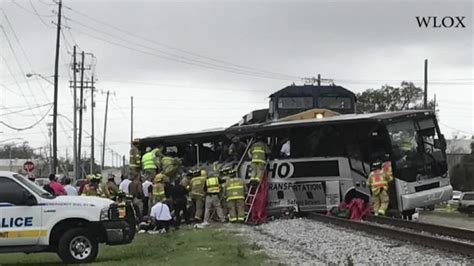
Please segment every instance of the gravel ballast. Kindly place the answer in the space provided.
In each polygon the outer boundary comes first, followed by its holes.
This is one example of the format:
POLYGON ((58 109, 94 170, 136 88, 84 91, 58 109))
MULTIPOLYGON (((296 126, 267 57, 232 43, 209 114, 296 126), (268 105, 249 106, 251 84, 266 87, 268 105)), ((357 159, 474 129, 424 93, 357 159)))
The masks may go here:
POLYGON ((232 230, 237 230, 238 234, 243 236, 250 243, 254 243, 260 247, 271 257, 280 262, 293 265, 324 264, 332 263, 343 264, 418 264, 428 264, 432 265, 438 263, 443 264, 474 264, 474 259, 459 255, 447 253, 437 250, 368 234, 307 219, 301 218, 289 220, 276 220, 262 225, 256 226, 226 227, 232 230))

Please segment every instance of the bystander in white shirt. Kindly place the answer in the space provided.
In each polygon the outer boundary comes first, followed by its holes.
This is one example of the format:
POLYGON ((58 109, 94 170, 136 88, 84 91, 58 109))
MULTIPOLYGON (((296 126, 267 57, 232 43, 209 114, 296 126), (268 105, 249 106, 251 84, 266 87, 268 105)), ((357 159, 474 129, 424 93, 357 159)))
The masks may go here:
POLYGON ((128 179, 124 179, 120 184, 119 186, 119 190, 125 192, 127 194, 129 194, 129 185, 131 182, 132 181, 128 179))
POLYGON ((158 202, 151 208, 150 217, 152 217, 156 219, 158 221, 169 221, 172 219, 171 216, 169 208, 167 205, 160 202, 158 202))
POLYGON ((70 196, 77 196, 78 194, 77 190, 76 189, 76 188, 69 184, 67 185, 65 185, 64 188, 66 192, 67 195, 70 196))
POLYGON ((153 183, 148 180, 145 180, 142 185, 143 191, 144 193, 144 197, 149 197, 149 188, 152 184, 153 183))

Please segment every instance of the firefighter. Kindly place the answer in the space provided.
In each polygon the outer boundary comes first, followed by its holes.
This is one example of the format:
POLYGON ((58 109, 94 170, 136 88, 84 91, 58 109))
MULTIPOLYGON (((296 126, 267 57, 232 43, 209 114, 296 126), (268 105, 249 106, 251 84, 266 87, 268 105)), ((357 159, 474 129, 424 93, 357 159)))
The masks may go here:
POLYGON ((139 175, 141 166, 141 157, 140 152, 137 146, 138 146, 139 142, 138 139, 134 139, 132 143, 132 146, 130 150, 129 169, 130 175, 134 176, 139 175))
POLYGON ((165 181, 171 181, 169 182, 174 181, 178 172, 181 163, 179 159, 177 158, 172 157, 168 156, 162 156, 159 161, 160 163, 161 169, 161 173, 166 176, 168 180, 165 181))
POLYGON ((228 178, 225 184, 225 198, 227 207, 229 214, 229 220, 231 223, 236 222, 243 222, 245 217, 245 206, 244 202, 245 198, 245 187, 244 180, 237 177, 235 168, 230 170, 224 173, 228 178))
POLYGON ((84 196, 96 196, 106 198, 108 198, 108 192, 107 194, 101 185, 101 176, 99 175, 91 175, 90 178, 90 183, 86 184, 83 190, 81 195, 84 196))
POLYGON ((368 178, 368 185, 372 193, 374 215, 385 215, 385 213, 389 203, 388 188, 388 181, 382 169, 382 161, 376 161, 371 164, 371 171, 368 178))
POLYGON ((146 178, 155 176, 157 172, 157 166, 156 162, 158 157, 160 156, 160 150, 157 148, 153 149, 153 151, 150 147, 146 147, 146 152, 141 159, 142 167, 143 170, 146 176, 146 178))
POLYGON ((382 170, 387 181, 388 182, 390 183, 393 179, 393 174, 392 169, 391 162, 388 155, 386 155, 385 158, 384 162, 382 164, 382 170))
POLYGON ((114 200, 118 195, 119 189, 116 183, 115 182, 115 176, 114 174, 110 174, 109 173, 107 182, 106 184, 107 190, 111 199, 114 200))
POLYGON ((204 189, 207 177, 207 171, 203 170, 192 171, 193 178, 191 180, 189 187, 190 193, 189 193, 194 205, 195 211, 194 219, 197 223, 202 221, 202 217, 204 210, 205 191, 204 189))
POLYGON ((164 181, 165 176, 161 173, 158 173, 153 180, 152 189, 152 206, 156 204, 158 202, 164 202, 166 198, 165 192, 164 181))
POLYGON ((218 217, 221 222, 225 222, 225 218, 223 212, 219 195, 221 191, 220 186, 222 182, 217 176, 214 175, 207 177, 205 184, 206 197, 205 202, 205 207, 204 224, 209 224, 210 219, 211 211, 215 209, 217 213, 218 217))
POLYGON ((230 157, 234 162, 238 162, 244 153, 246 148, 246 145, 242 142, 238 136, 236 136, 232 138, 232 142, 228 150, 228 154, 230 157))
POLYGON ((254 184, 259 184, 262 179, 264 175, 266 164, 266 160, 267 156, 270 152, 269 147, 265 143, 263 137, 259 136, 254 144, 249 148, 248 154, 251 159, 251 172, 250 183, 256 185, 254 184))
POLYGON ((407 155, 415 151, 417 146, 415 132, 413 131, 403 131, 400 136, 400 148, 401 150, 403 155, 407 155))

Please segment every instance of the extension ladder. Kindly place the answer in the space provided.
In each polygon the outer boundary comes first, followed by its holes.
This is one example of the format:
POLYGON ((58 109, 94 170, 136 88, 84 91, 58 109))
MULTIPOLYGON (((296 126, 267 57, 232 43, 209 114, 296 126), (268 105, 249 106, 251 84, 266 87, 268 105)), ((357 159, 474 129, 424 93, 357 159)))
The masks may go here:
POLYGON ((257 186, 256 184, 250 185, 250 187, 248 193, 245 199, 245 204, 247 208, 246 207, 247 210, 245 214, 245 218, 244 222, 247 223, 250 217, 253 207, 256 197, 260 188, 261 181, 257 186))

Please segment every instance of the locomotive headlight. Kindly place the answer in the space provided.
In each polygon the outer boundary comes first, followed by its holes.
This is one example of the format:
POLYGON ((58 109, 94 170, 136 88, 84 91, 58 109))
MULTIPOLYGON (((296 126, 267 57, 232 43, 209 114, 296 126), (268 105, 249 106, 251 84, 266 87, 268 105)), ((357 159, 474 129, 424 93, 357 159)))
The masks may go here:
POLYGON ((324 118, 324 115, 322 113, 318 113, 317 115, 316 113, 316 119, 320 119, 324 118))

